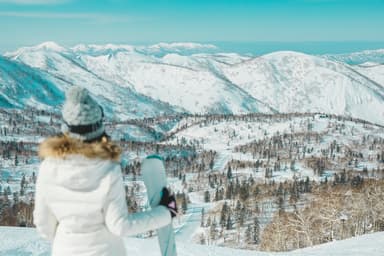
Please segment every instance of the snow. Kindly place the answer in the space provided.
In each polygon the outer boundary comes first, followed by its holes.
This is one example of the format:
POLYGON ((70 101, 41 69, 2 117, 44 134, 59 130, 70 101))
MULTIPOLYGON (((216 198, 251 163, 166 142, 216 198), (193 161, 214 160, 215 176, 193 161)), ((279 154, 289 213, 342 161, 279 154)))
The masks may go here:
POLYGON ((323 57, 332 60, 346 63, 352 65, 359 65, 363 63, 369 62, 384 63, 384 49, 378 49, 376 50, 366 50, 359 52, 340 54, 328 54, 321 56, 323 57))
POLYGON ((127 51, 134 51, 134 47, 133 46, 123 45, 108 44, 104 45, 90 44, 88 45, 84 44, 80 44, 71 48, 72 51, 77 52, 92 53, 96 54, 98 53, 102 54, 108 51, 116 51, 120 50, 127 51))
POLYGON ((158 50, 160 49, 175 50, 173 49, 179 50, 198 49, 204 49, 202 50, 212 49, 216 49, 218 48, 214 45, 210 44, 205 44, 186 42, 184 43, 180 42, 177 42, 173 43, 160 43, 152 45, 148 47, 146 47, 150 50, 154 49, 158 50))
POLYGON ((188 64, 194 60, 189 60, 177 55, 165 55, 165 61, 162 59, 157 59, 152 56, 144 56, 136 53, 124 52, 119 52, 110 58, 104 55, 95 57, 86 55, 82 56, 82 60, 87 69, 91 70, 99 76, 104 77, 110 81, 118 81, 120 85, 131 88, 140 93, 148 96, 154 99, 169 103, 193 113, 217 112, 222 113, 259 112, 270 112, 268 108, 253 98, 246 95, 240 90, 236 88, 228 91, 228 82, 221 78, 214 75, 208 70, 201 70, 194 69, 194 65, 187 67, 183 66, 188 60, 188 64), (178 65, 174 64, 176 58, 178 58, 182 65, 178 65))
POLYGON ((0 57, 0 74, 4 73, 3 80, 8 86, 0 90, 0 95, 5 89, 5 94, 15 98, 11 100, 6 100, 16 107, 30 106, 45 109, 49 106, 53 106, 61 104, 64 98, 63 91, 73 84, 80 85, 88 89, 103 107, 108 117, 123 120, 131 118, 147 116, 153 116, 161 114, 173 114, 175 110, 168 105, 163 103, 154 101, 127 88, 101 78, 90 72, 83 66, 81 60, 76 59, 74 55, 67 52, 43 51, 38 51, 24 52, 14 57, 15 62, 9 59, 0 57), (33 99, 36 94, 38 96, 37 101, 33 99), (47 96, 39 97, 44 92, 47 96), (23 62, 28 63, 29 66, 25 66, 23 62), (55 93, 60 96, 50 96, 55 93), (24 101, 23 98, 33 98, 24 101), (43 89, 36 90, 39 86, 43 89), (14 90, 11 93, 6 91, 14 90))
MULTIPOLYGON (((177 240, 177 248, 179 256, 195 256, 199 255, 218 256, 229 256, 233 255, 244 256, 258 255, 263 256, 293 255, 334 256, 344 255, 355 256, 367 255, 374 256, 381 256, 384 250, 384 232, 379 233, 370 234, 341 241, 338 241, 313 247, 290 252, 278 253, 241 250, 212 246, 207 246, 197 245, 177 240)), ((50 244, 39 237, 35 229, 29 228, 0 227, 0 255, 15 256, 23 256, 27 255, 40 256, 49 256, 50 244)), ((128 237, 130 238, 124 238, 127 252, 127 255, 135 255, 160 256, 160 251, 157 243, 156 238, 141 239, 128 237)))
POLYGON ((331 113, 352 116, 378 123, 383 123, 384 117, 384 111, 383 98, 384 92, 383 88, 375 90, 376 85, 370 81, 358 74, 345 64, 333 62, 317 57, 295 52, 274 52, 237 65, 231 66, 223 70, 225 74, 233 83, 235 83, 255 97, 280 112, 286 113, 295 112, 316 112, 331 113))
MULTIPOLYGON (((249 153, 243 153, 236 150, 237 146, 245 145, 252 142, 269 138, 278 134, 295 134, 308 132, 308 124, 311 124, 311 132, 322 134, 320 143, 309 143, 305 146, 309 148, 314 147, 314 152, 305 154, 307 157, 311 155, 318 157, 322 156, 321 150, 329 147, 329 144, 336 140, 339 144, 348 146, 352 148, 355 141, 360 141, 363 136, 384 137, 383 127, 375 126, 369 126, 365 127, 362 123, 357 123, 349 121, 337 121, 337 119, 326 118, 321 115, 315 115, 306 117, 294 117, 286 119, 270 119, 266 118, 259 121, 237 120, 231 120, 213 121, 205 125, 201 124, 195 124, 190 120, 191 126, 186 119, 180 122, 188 126, 164 143, 169 143, 173 144, 184 143, 187 145, 192 142, 198 142, 200 148, 208 151, 212 150, 217 152, 213 168, 213 171, 222 172, 226 172, 227 163, 232 160, 248 161, 253 162, 257 160, 249 153), (342 134, 334 131, 334 126, 344 126, 342 134)), ((306 167, 303 162, 296 161, 294 171, 289 168, 274 172, 272 179, 276 182, 282 182, 293 179, 295 177, 304 179, 308 177, 312 180, 320 181, 324 178, 314 174, 313 169, 306 167)), ((232 170, 235 176, 241 175, 247 177, 251 174, 256 180, 265 181, 265 173, 251 168, 244 168, 246 169, 232 170)), ((364 162, 355 171, 362 171, 365 166, 370 169, 378 167, 376 163, 370 162, 364 162)), ((367 151, 366 154, 374 154, 367 151)))
MULTIPOLYGON (((90 90, 100 101, 110 114, 115 113, 117 118, 124 119, 135 117, 154 116, 160 113, 184 112, 195 113, 232 113, 236 114, 261 112, 270 113, 276 111, 285 113, 300 112, 320 112, 351 116, 377 123, 384 124, 384 97, 382 65, 376 66, 352 66, 338 60, 338 56, 314 56, 296 52, 283 51, 256 57, 234 53, 220 53, 218 48, 213 45, 193 43, 161 43, 149 46, 116 44, 97 45, 93 44, 88 45, 82 44, 67 49, 52 42, 47 42, 34 47, 25 47, 13 52, 5 54, 9 62, 23 63, 33 68, 28 74, 38 73, 43 79, 49 81, 51 87, 62 91, 72 84, 82 85, 90 90)), ((351 54, 345 56, 364 56, 364 63, 369 62, 381 63, 382 50, 351 54)), ((18 81, 17 73, 20 67, 16 67, 12 79, 18 81)), ((8 99, 2 96, 3 105, 7 105, 8 99)), ((26 105, 40 106, 27 100, 26 105)), ((12 105, 25 106, 14 101, 12 105)))
POLYGON ((384 64, 380 64, 370 63, 369 64, 365 63, 365 65, 361 65, 354 67, 355 70, 366 76, 371 78, 373 80, 378 83, 384 88, 384 64))
POLYGON ((22 108, 26 106, 45 106, 47 105, 54 106, 63 100, 63 94, 53 83, 37 70, 34 69, 22 63, 14 62, 4 57, 0 56, 0 76, 2 85, 0 91, 0 105, 3 98, 7 103, 15 108, 22 108))
POLYGON ((17 50, 12 54, 17 57, 17 56, 22 54, 26 52, 45 51, 51 51, 62 52, 66 51, 66 48, 63 47, 56 43, 51 41, 47 41, 35 46, 27 47, 23 47, 17 50))
POLYGON ((231 153, 236 146, 243 145, 252 141, 264 138, 264 136, 271 137, 277 132, 283 133, 290 131, 290 124, 293 124, 297 126, 297 131, 299 131, 298 125, 301 119, 297 119, 290 122, 278 122, 274 123, 262 122, 244 122, 234 121, 220 122, 206 126, 193 126, 183 131, 179 132, 171 142, 175 143, 177 140, 181 141, 183 137, 188 141, 196 140, 202 142, 204 149, 217 151, 223 155, 218 157, 221 159, 227 159, 230 151, 231 153))

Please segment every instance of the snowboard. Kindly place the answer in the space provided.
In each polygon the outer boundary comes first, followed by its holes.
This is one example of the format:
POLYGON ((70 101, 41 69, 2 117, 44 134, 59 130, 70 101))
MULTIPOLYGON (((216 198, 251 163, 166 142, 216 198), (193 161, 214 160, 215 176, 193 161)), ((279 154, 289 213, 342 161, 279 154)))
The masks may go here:
MULTIPOLYGON (((151 207, 155 207, 158 206, 161 199, 162 193, 162 189, 167 186, 167 180, 166 176, 165 169, 162 158, 156 155, 152 155, 144 159, 141 167, 141 171, 144 183, 147 189, 148 201, 151 207)), ((161 228, 157 230, 158 240, 162 256, 177 256, 176 250, 175 237, 172 222, 170 224, 161 228)))

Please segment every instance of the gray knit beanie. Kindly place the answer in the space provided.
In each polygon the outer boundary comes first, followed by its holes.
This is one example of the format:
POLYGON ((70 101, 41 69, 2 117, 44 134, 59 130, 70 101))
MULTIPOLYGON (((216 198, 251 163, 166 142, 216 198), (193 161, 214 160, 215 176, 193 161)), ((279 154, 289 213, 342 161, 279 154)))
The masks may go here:
POLYGON ((100 105, 91 97, 86 89, 81 87, 73 86, 66 93, 66 100, 63 106, 62 113, 64 123, 62 127, 62 132, 67 134, 72 137, 77 138, 84 141, 90 141, 97 138, 102 136, 105 132, 105 129, 103 123, 103 111, 100 105))

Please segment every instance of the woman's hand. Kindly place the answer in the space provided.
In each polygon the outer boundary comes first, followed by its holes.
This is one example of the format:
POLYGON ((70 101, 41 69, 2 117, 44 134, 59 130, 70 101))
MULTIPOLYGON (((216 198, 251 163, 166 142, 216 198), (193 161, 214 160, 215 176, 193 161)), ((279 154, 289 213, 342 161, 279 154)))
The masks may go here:
POLYGON ((167 207, 171 214, 172 218, 174 218, 177 214, 178 212, 176 202, 174 195, 170 195, 169 191, 165 186, 162 191, 162 196, 159 205, 163 205, 163 206, 167 207))

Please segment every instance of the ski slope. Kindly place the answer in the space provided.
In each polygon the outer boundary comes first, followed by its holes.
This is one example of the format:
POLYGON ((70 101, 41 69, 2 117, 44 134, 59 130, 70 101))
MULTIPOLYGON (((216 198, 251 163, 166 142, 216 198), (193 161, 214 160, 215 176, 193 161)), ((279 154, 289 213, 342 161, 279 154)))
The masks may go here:
MULTIPOLYGON (((177 248, 179 256, 230 256, 234 255, 241 256, 277 256, 281 255, 296 256, 301 255, 326 256, 337 256, 341 255, 356 256, 366 255, 375 256, 382 256, 384 251, 384 232, 371 234, 341 241, 337 241, 330 243, 290 252, 279 253, 259 252, 244 250, 239 250, 227 248, 211 246, 196 245, 189 243, 184 243, 179 240, 177 242, 177 248)), ((50 252, 50 244, 39 237, 34 228, 28 228, 0 227, 0 256, 48 256, 50 252)), ((135 238, 125 238, 125 243, 128 256, 133 255, 160 256, 160 253, 156 238, 143 239, 135 238)))

